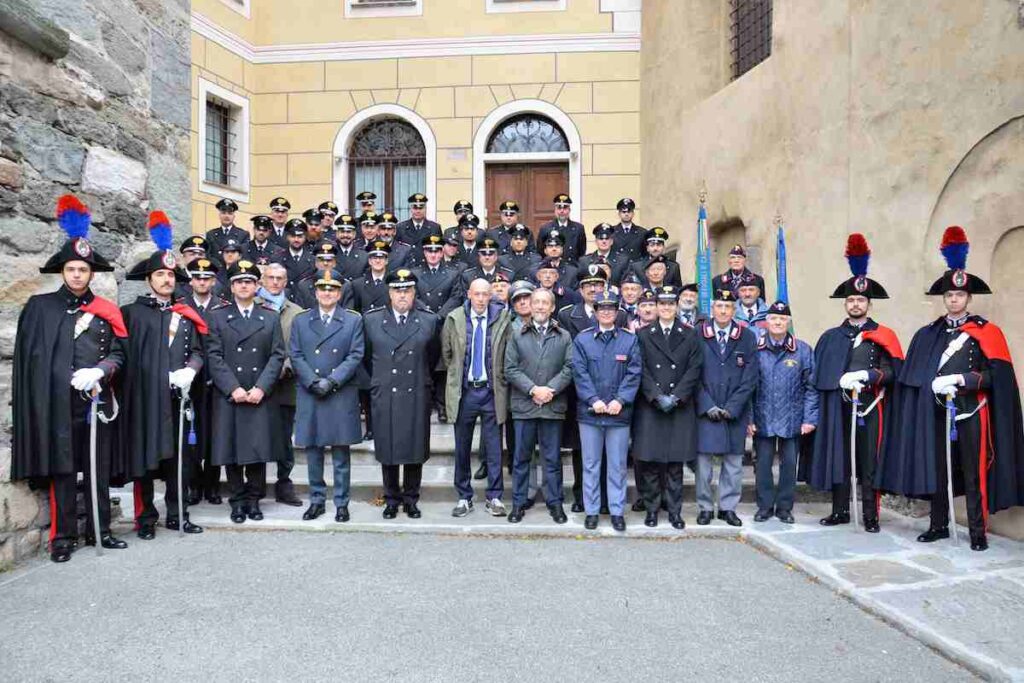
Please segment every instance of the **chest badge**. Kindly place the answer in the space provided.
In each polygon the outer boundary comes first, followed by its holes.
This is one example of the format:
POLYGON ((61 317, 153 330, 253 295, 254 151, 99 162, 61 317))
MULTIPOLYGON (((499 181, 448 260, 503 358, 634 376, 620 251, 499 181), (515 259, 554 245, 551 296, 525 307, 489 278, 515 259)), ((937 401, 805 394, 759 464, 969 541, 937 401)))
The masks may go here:
POLYGON ((741 368, 745 366, 745 358, 743 354, 739 353, 736 357, 736 366, 741 368))

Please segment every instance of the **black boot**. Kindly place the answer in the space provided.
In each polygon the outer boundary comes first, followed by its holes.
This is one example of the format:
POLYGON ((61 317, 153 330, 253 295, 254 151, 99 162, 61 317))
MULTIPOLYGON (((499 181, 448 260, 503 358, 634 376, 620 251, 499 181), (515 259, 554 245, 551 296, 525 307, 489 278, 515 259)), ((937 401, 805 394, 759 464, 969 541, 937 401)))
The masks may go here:
POLYGON ((986 535, 984 529, 970 529, 971 550, 976 551, 984 551, 988 549, 988 545, 986 535))
POLYGON ((935 541, 949 538, 949 532, 948 527, 944 527, 938 528, 934 527, 930 527, 927 531, 921 534, 917 538, 917 542, 928 543, 935 542, 935 541))
POLYGON ((55 542, 51 545, 51 560, 56 563, 61 563, 66 562, 70 559, 74 549, 73 545, 69 542, 65 541, 61 541, 55 542))
POLYGON ((850 524, 850 516, 849 512, 834 512, 825 518, 820 519, 819 523, 823 526, 834 526, 842 524, 850 524))

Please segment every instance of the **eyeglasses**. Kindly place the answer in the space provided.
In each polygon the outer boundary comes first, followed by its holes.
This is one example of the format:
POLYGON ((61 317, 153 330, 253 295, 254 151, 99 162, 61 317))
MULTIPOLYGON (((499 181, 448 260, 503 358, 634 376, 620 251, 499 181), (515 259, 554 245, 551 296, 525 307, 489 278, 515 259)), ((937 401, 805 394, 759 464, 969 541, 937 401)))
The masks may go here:
POLYGON ((512 211, 506 211, 501 211, 501 215, 507 217, 511 217, 516 216, 518 212, 512 211))

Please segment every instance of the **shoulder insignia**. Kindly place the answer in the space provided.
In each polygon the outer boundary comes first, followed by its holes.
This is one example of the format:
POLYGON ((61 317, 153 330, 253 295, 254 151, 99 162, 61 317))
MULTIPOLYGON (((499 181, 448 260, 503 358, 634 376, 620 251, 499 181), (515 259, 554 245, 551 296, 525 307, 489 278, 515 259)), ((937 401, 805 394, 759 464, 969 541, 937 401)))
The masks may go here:
POLYGON ((348 308, 347 311, 359 317, 362 317, 362 314, 354 309, 348 308))
POLYGON ((572 309, 575 305, 576 304, 568 304, 559 309, 559 312, 572 309))

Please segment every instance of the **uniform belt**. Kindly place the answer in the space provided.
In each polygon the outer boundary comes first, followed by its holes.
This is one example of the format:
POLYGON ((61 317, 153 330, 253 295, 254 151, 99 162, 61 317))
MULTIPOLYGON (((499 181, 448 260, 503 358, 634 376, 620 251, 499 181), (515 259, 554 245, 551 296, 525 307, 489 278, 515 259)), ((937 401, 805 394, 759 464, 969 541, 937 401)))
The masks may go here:
POLYGON ((987 398, 981 400, 977 406, 971 411, 967 413, 958 413, 956 416, 955 421, 958 422, 968 419, 972 417, 980 411, 987 403, 987 398))
POLYGON ((485 388, 489 385, 487 381, 471 381, 467 380, 466 386, 470 388, 485 388))

